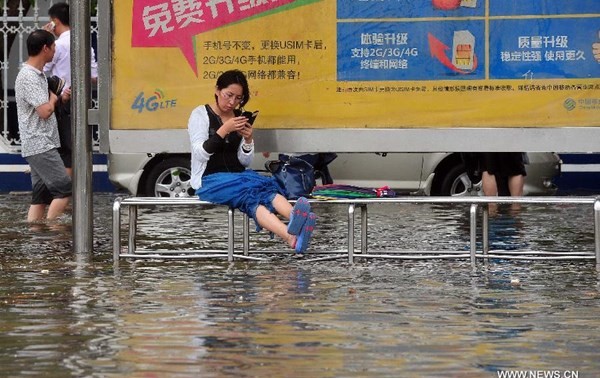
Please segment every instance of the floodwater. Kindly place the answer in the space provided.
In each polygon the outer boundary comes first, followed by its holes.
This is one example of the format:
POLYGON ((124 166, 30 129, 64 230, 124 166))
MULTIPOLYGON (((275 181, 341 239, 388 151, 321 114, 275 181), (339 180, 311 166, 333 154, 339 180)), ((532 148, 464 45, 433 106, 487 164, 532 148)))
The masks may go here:
MULTIPOLYGON (((310 262, 282 254, 267 262, 210 260, 144 261, 121 260, 117 267, 112 264, 111 215, 114 194, 97 194, 94 199, 94 254, 72 252, 72 228, 68 219, 53 225, 28 225, 24 221, 29 199, 26 195, 0 194, 0 377, 42 376, 57 377, 497 377, 503 372, 525 372, 527 377, 597 377, 600 372, 600 278, 593 260, 571 261, 493 260, 472 270, 469 260, 358 260, 352 265, 345 260, 310 262)), ((501 211, 491 219, 491 248, 575 251, 594 251, 592 208, 579 205, 524 205, 519 212, 501 211)), ((468 250, 468 209, 451 205, 405 205, 369 208, 370 244, 374 249, 468 250)), ((175 245, 182 248, 226 247, 224 211, 172 208, 161 211, 143 211, 140 216, 140 247, 175 245)), ((334 207, 318 207, 319 225, 314 244, 322 248, 340 248, 345 244, 345 210, 334 207)), ((251 248, 282 249, 282 244, 252 230, 251 248)))

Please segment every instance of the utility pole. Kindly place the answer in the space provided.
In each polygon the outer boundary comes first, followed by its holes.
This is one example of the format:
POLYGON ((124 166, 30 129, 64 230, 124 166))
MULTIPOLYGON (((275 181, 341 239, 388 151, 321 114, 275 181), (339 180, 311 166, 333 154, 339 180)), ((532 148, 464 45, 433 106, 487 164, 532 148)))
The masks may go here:
POLYGON ((91 67, 90 56, 91 52, 90 41, 90 0, 70 0, 71 39, 71 67, 72 89, 71 113, 73 149, 73 214, 72 218, 73 230, 73 249, 76 254, 93 252, 93 239, 92 164, 92 148, 91 131, 88 121, 88 110, 91 104, 90 86, 91 67))

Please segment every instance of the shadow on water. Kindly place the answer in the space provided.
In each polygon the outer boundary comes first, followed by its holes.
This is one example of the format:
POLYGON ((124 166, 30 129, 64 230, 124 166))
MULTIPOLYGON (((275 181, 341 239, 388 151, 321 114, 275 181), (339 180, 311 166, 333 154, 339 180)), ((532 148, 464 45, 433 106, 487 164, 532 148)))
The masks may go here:
MULTIPOLYGON (((284 255, 268 262, 184 261, 121 261, 117 270, 112 265, 111 223, 112 195, 97 195, 94 200, 94 255, 72 253, 72 227, 67 219, 54 224, 28 225, 24 220, 29 198, 0 194, 0 376, 125 376, 140 377, 187 376, 217 377, 232 376, 338 376, 492 377, 499 370, 541 370, 578 371, 580 376, 596 376, 600 369, 597 353, 600 343, 598 310, 600 303, 599 276, 592 261, 493 261, 473 272, 468 260, 387 261, 362 259, 350 266, 345 260, 311 263, 284 255)), ((410 204, 391 208, 373 206, 369 214, 372 247, 383 250, 387 248, 464 250, 469 241, 467 207, 410 204)), ((490 220, 495 248, 550 247, 560 250, 593 250, 592 212, 572 205, 555 207, 529 206, 517 214, 499 213, 490 220)), ((225 215, 215 209, 203 212, 172 208, 161 212, 145 211, 140 215, 140 243, 152 246, 171 245, 187 248, 226 246, 223 236, 225 215)), ((346 243, 343 225, 347 213, 334 207, 318 207, 319 227, 314 244, 339 249, 346 243)), ((279 250, 282 243, 252 231, 251 246, 279 250)))

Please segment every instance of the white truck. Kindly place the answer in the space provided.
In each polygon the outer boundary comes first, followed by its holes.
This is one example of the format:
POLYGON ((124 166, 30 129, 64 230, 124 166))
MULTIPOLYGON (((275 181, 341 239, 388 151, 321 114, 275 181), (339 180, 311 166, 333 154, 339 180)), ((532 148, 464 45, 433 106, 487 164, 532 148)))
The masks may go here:
POLYGON ((600 2, 596 0, 509 2, 502 0, 393 0, 217 0, 184 2, 164 0, 124 0, 100 3, 99 34, 112 36, 99 45, 100 66, 99 113, 101 150, 109 154, 109 173, 111 180, 135 194, 176 196, 189 195, 189 144, 186 126, 192 108, 211 101, 217 75, 234 67, 247 73, 253 95, 247 110, 261 110, 254 131, 258 151, 336 152, 341 156, 331 165, 335 181, 373 186, 380 184, 427 194, 458 194, 470 187, 459 154, 465 152, 502 151, 528 151, 531 164, 528 168, 529 194, 547 194, 553 191, 551 180, 558 171, 558 158, 549 152, 595 152, 600 135, 600 66, 594 55, 600 28, 600 2))

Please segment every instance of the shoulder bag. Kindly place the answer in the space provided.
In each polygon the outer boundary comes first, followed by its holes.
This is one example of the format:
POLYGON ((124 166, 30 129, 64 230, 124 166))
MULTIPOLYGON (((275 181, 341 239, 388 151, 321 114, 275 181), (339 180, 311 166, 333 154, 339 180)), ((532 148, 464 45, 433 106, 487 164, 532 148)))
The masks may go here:
POLYGON ((313 166, 304 160, 291 156, 286 160, 270 160, 265 163, 265 167, 286 191, 286 198, 291 199, 295 199, 302 197, 310 196, 311 192, 315 185, 315 175, 313 166))

